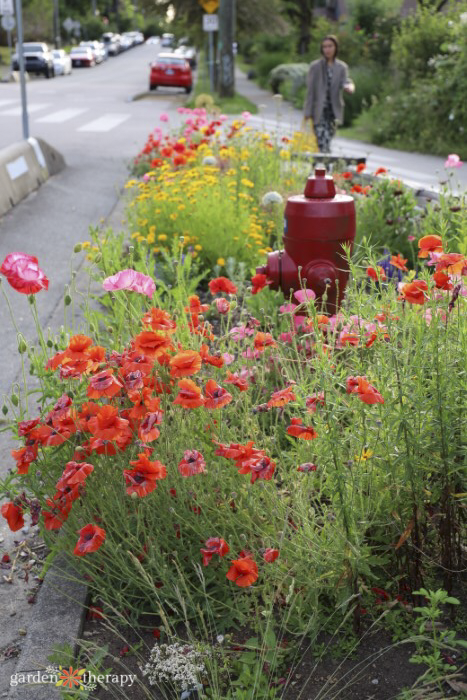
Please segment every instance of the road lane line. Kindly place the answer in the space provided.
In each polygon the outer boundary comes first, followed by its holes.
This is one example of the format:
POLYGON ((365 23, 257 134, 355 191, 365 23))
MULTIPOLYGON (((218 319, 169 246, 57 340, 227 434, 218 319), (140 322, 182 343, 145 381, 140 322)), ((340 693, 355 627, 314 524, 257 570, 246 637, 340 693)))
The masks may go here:
MULTIPOLYGON (((23 107, 20 106, 9 109, 0 112, 0 116, 20 116, 22 113, 22 108, 23 107)), ((50 103, 45 104, 38 103, 34 104, 28 104, 28 113, 31 114, 37 112, 50 106, 50 103)))
POLYGON ((0 102, 0 108, 9 105, 14 104, 18 104, 18 100, 14 99, 13 100, 9 99, 1 99, 0 102))
POLYGON ((105 115, 78 128, 77 131, 82 132, 97 132, 101 133, 110 131, 131 117, 129 114, 105 114, 105 115))
POLYGON ((89 110, 87 109, 70 109, 58 110, 36 120, 39 123, 47 123, 56 124, 65 122, 89 110))

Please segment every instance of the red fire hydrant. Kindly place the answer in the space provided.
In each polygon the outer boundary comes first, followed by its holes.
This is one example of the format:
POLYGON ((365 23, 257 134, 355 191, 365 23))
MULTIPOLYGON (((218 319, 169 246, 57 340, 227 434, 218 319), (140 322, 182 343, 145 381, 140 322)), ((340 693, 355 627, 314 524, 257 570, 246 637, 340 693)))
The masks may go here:
POLYGON ((344 246, 352 248, 356 230, 354 199, 347 195, 336 194, 333 178, 326 175, 326 169, 318 166, 315 170, 315 177, 309 177, 306 184, 304 195, 293 196, 288 199, 285 210, 284 227, 284 250, 276 251, 268 254, 267 265, 256 268, 257 273, 265 274, 272 280, 271 289, 281 289, 288 298, 291 289, 296 291, 304 285, 315 292, 318 307, 326 291, 326 309, 328 313, 334 313, 342 302, 349 275, 349 270, 344 251, 344 246))

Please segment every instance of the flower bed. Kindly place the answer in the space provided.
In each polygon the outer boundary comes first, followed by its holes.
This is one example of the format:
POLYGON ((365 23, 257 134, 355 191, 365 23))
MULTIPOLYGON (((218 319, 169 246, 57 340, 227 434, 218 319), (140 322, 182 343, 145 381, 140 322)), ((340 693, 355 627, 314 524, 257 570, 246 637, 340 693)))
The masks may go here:
MULTIPOLYGON (((185 164, 162 165, 139 185, 129 209, 133 243, 125 249, 121 236, 93 234, 99 250, 90 253, 92 274, 104 283, 100 310, 87 308, 83 329, 47 337, 39 330, 40 346, 32 349, 20 338, 19 348, 41 385, 36 411, 26 386, 12 395, 4 408, 19 446, 12 453, 18 468, 1 487, 9 499, 1 511, 13 530, 21 528, 30 509, 53 553, 64 551, 73 557, 104 615, 118 614, 134 621, 145 612, 169 642, 182 623, 207 644, 239 627, 252 629, 249 659, 268 662, 267 688, 281 676, 282 656, 273 651, 284 634, 296 640, 352 623, 355 632, 372 623, 382 611, 395 608, 409 616, 415 590, 442 570, 448 591, 455 571, 461 570, 462 505, 466 490, 462 465, 464 429, 461 378, 466 358, 464 255, 447 251, 440 236, 425 236, 416 244, 422 269, 416 278, 395 250, 391 262, 404 278, 400 284, 389 277, 371 252, 363 264, 350 261, 351 277, 343 310, 329 317, 313 301, 313 292, 302 290, 289 299, 271 290, 265 276, 248 277, 255 260, 277 236, 278 215, 269 203, 260 214, 261 198, 287 159, 264 139, 246 135, 198 146, 185 164), (159 230, 172 239, 165 253, 153 250, 159 230), (244 248, 261 220, 261 245, 244 248), (201 162, 207 157, 216 158, 217 166, 201 162), (241 185, 244 171, 253 186, 241 185), (210 284, 200 292, 199 283, 206 277, 210 284)), ((12 253, 0 269, 15 290, 29 295, 35 312, 35 294, 49 285, 35 258, 12 253)), ((216 675, 220 694, 226 682, 214 652, 201 675, 204 682, 216 675)))

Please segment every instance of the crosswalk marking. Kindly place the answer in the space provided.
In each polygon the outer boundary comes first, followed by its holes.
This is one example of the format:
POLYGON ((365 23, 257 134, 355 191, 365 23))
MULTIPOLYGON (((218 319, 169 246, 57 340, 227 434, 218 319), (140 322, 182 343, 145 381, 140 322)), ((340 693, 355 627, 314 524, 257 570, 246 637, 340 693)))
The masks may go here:
POLYGON ((0 102, 0 108, 6 106, 6 105, 10 105, 13 103, 17 102, 17 100, 5 99, 1 99, 0 102))
MULTIPOLYGON (((5 110, 0 112, 0 116, 20 116, 22 113, 22 106, 18 106, 13 108, 5 110)), ((28 105, 28 113, 31 114, 39 111, 50 106, 47 104, 35 103, 35 104, 28 105)))
POLYGON ((70 120, 79 115, 89 110, 83 108, 79 109, 74 109, 70 108, 57 111, 58 112, 53 112, 36 120, 39 123, 49 123, 54 124, 63 123, 70 120))
POLYGON ((99 118, 84 125, 76 130, 80 132, 98 132, 100 133, 109 131, 130 118, 130 114, 105 114, 99 118))

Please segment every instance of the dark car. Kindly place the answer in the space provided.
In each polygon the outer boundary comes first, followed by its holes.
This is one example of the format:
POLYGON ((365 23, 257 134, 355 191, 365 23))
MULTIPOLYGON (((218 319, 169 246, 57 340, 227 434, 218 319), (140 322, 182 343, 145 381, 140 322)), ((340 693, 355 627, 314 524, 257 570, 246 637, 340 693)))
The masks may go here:
MULTIPOLYGON (((55 73, 54 68, 54 60, 53 55, 46 43, 32 42, 29 43, 23 43, 23 52, 25 64, 25 69, 28 73, 35 74, 42 74, 47 78, 54 77, 55 73)), ((15 72, 19 70, 19 61, 17 50, 12 57, 12 68, 15 72)))

